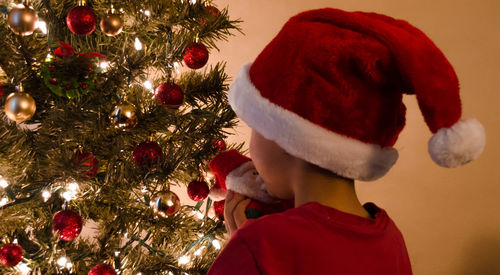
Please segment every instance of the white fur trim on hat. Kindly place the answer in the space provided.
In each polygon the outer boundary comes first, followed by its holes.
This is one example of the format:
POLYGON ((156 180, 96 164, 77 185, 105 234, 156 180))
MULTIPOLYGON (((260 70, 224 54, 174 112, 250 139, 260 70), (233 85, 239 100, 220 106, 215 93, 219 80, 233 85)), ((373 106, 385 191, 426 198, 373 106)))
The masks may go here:
POLYGON ((226 178, 226 186, 228 190, 231 190, 261 202, 268 203, 272 203, 277 201, 268 194, 263 179, 259 175, 252 161, 249 161, 244 163, 229 173, 226 178))
POLYGON ((456 167, 467 163, 477 158, 481 154, 484 149, 486 141, 485 132, 484 128, 478 120, 474 119, 468 119, 466 120, 462 120, 454 124, 452 127, 440 129, 429 141, 428 146, 428 150, 431 157, 438 165, 450 168, 456 167))
POLYGON ((368 144, 360 141, 328 130, 303 118, 298 115, 279 106, 264 98, 252 83, 249 75, 249 71, 252 63, 247 63, 240 70, 235 81, 230 88, 228 96, 229 102, 236 114, 252 128, 268 139, 274 141, 289 153, 297 157, 331 171, 341 176, 353 179, 368 181, 375 180, 385 175, 398 159, 398 151, 391 147, 384 147, 374 144, 368 144))

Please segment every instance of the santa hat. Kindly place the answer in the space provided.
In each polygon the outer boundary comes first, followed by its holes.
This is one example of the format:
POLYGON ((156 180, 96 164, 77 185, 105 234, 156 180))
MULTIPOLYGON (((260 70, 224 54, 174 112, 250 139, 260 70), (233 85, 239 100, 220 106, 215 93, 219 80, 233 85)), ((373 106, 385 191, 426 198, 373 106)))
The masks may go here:
POLYGON ((229 101, 236 114, 252 128, 268 139, 274 141, 290 154, 348 178, 368 181, 380 178, 393 166, 399 155, 393 146, 405 124, 405 106, 402 101, 403 94, 415 94, 425 121, 434 135, 429 142, 429 153, 436 163, 445 167, 454 167, 467 163, 480 155, 485 145, 484 127, 475 119, 461 120, 461 107, 458 80, 454 70, 444 55, 425 34, 405 21, 374 13, 350 12, 328 8, 304 12, 290 19, 278 34, 253 62, 242 66, 229 92, 229 101))
POLYGON ((210 168, 215 175, 217 182, 219 186, 214 186, 210 192, 214 200, 224 199, 225 193, 220 190, 231 190, 258 201, 266 203, 273 203, 277 201, 267 193, 264 182, 257 172, 253 163, 250 158, 246 157, 236 150, 232 149, 218 154, 209 164, 210 168))

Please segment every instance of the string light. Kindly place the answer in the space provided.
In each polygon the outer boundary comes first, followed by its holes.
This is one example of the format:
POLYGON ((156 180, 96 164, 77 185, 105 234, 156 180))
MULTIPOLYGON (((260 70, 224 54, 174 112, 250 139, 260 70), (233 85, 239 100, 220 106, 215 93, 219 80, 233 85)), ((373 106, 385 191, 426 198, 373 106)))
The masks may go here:
POLYGON ((180 65, 179 62, 175 62, 173 63, 174 69, 174 71, 176 75, 179 75, 180 73, 180 68, 179 70, 180 65))
POLYGON ((16 266, 16 270, 17 268, 21 274, 26 275, 30 273, 31 272, 31 268, 25 263, 20 263, 16 266))
POLYGON ((72 182, 66 187, 66 191, 65 191, 60 195, 68 202, 76 198, 79 191, 79 186, 76 182, 72 182))
POLYGON ((110 65, 110 62, 106 61, 101 61, 103 62, 100 62, 99 66, 102 70, 102 72, 107 72, 110 65))
POLYGON ((138 38, 135 38, 134 46, 137 51, 142 50, 143 46, 141 42, 138 38))
POLYGON ((40 30, 43 34, 47 34, 47 26, 46 22, 42 21, 39 21, 35 24, 36 28, 40 29, 40 30))
POLYGON ((178 263, 181 265, 184 265, 189 263, 191 259, 188 255, 184 255, 182 256, 178 259, 178 263))
POLYGON ((7 204, 8 200, 5 196, 4 199, 3 197, 0 201, 0 207, 1 207, 7 204))
POLYGON ((8 187, 9 184, 8 183, 3 177, 3 176, 0 175, 0 186, 1 188, 5 188, 8 187))
POLYGON ((149 10, 145 10, 144 13, 145 15, 149 17, 150 15, 151 17, 151 12, 149 10))
POLYGON ((196 4, 197 0, 191 0, 192 4, 196 4))
POLYGON ((202 253, 205 247, 206 246, 203 246, 201 247, 193 253, 193 255, 198 256, 200 256, 202 253))
POLYGON ((44 202, 47 202, 50 197, 51 197, 51 193, 48 191, 46 190, 42 192, 42 196, 44 200, 44 202))
POLYGON ((220 242, 217 240, 215 238, 212 242, 212 244, 218 251, 221 247, 220 242))
POLYGON ((56 263, 61 267, 65 267, 68 262, 67 258, 65 257, 60 257, 57 261, 56 263))
POLYGON ((149 80, 145 80, 143 84, 146 89, 151 90, 152 90, 152 84, 149 80))

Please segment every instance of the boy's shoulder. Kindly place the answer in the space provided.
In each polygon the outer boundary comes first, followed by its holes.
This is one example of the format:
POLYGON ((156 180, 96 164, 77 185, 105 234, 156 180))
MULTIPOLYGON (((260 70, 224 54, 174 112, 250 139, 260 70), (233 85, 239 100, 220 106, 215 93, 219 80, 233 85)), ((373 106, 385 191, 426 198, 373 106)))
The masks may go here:
POLYGON ((387 234, 400 233, 395 224, 387 214, 385 210, 380 208, 373 203, 366 203, 364 206, 374 218, 366 218, 343 212, 333 208, 325 206, 315 202, 311 202, 298 207, 287 210, 283 212, 264 216, 257 219, 247 220, 244 224, 238 231, 238 235, 246 239, 254 240, 271 239, 293 238, 305 233, 314 232, 332 236, 337 235, 369 235, 373 236, 387 234))

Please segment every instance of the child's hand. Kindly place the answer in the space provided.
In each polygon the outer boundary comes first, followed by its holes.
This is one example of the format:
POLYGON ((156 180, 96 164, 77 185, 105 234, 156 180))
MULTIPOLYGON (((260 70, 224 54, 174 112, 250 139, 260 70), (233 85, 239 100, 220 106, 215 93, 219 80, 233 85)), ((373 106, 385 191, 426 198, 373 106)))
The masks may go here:
POLYGON ((238 193, 228 190, 226 197, 224 208, 224 214, 225 226, 228 233, 230 237, 236 232, 238 228, 242 226, 247 219, 245 214, 245 210, 248 205, 251 201, 251 200, 238 193))

